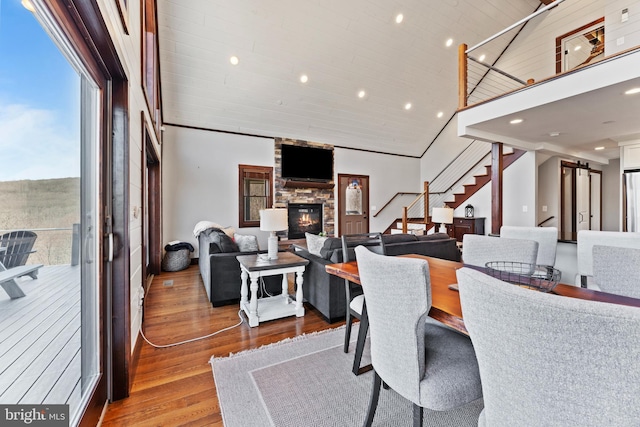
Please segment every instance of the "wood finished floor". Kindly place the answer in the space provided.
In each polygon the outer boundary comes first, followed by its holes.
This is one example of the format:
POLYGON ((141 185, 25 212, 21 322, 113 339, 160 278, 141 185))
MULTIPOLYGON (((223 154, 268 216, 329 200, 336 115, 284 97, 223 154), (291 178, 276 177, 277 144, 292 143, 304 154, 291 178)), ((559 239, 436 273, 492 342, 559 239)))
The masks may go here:
MULTIPOLYGON (((251 329, 246 322, 240 326, 210 338, 174 347, 159 349, 144 343, 140 353, 140 357, 131 392, 128 398, 112 403, 107 410, 102 426, 223 426, 212 372, 208 362, 211 356, 224 356, 244 350, 252 349, 290 337, 340 326, 345 322, 329 324, 311 307, 305 304, 306 314, 303 318, 290 317, 263 323, 251 329)), ((156 344, 167 344, 205 335, 237 323, 239 319, 237 305, 213 308, 207 299, 197 265, 180 272, 163 273, 155 277, 145 300, 144 333, 150 341, 156 344), (163 282, 169 279, 175 281, 172 287, 163 286, 163 282)))

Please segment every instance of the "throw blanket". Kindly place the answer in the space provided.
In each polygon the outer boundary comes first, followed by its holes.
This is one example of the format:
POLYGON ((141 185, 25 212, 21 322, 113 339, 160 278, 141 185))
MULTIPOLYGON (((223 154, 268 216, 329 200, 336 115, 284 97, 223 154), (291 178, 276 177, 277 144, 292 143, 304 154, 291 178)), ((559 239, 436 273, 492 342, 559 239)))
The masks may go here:
POLYGON ((221 230, 231 238, 234 239, 235 229, 232 227, 224 227, 214 222, 208 221, 199 221, 194 228, 193 233, 196 238, 204 231, 211 228, 217 228, 221 230))
POLYGON ((186 242, 169 242, 165 247, 166 252, 167 251, 177 251, 183 249, 187 249, 191 252, 193 252, 194 248, 190 243, 186 242))
POLYGON ((196 225, 193 231, 194 237, 198 237, 200 233, 210 228, 221 228, 223 227, 214 222, 208 221, 199 221, 196 225))

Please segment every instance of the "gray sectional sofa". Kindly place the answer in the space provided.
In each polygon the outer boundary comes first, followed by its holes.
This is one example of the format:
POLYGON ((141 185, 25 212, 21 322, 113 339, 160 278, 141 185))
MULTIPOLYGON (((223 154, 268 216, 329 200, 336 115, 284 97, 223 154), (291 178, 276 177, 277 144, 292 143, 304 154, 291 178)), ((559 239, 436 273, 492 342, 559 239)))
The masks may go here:
MULTIPOLYGON (((340 238, 328 238, 324 243, 318 254, 311 253, 306 249, 300 246, 294 246, 297 255, 304 257, 310 261, 304 272, 303 292, 306 300, 321 313, 325 320, 331 323, 344 319, 346 303, 344 280, 327 273, 325 269, 325 265, 342 262, 342 246, 340 238)), ((456 244, 456 240, 443 233, 436 233, 431 235, 417 236, 410 234, 397 234, 383 235, 387 255, 418 254, 456 261, 460 261, 461 254, 456 244)))
MULTIPOLYGON (((210 228, 198 234, 199 248, 199 267, 202 279, 209 299, 214 307, 237 303, 240 299, 241 277, 240 265, 235 256, 260 253, 264 253, 267 251, 247 251, 241 252, 237 244, 221 230, 217 228, 210 228)), ((280 294, 282 290, 282 275, 264 277, 264 287, 269 294, 280 294)), ((262 287, 258 295, 262 295, 262 287)))

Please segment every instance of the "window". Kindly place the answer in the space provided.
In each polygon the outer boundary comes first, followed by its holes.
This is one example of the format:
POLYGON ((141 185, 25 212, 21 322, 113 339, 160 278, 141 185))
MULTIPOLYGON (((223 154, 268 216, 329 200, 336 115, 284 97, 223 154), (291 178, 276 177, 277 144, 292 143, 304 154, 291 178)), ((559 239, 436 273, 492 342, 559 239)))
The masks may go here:
POLYGON ((154 129, 159 140, 161 123, 161 102, 160 93, 158 48, 157 37, 157 28, 156 5, 155 0, 142 0, 143 31, 142 42, 142 84, 145 95, 148 108, 154 125, 154 129))
POLYGON ((273 168, 269 167, 245 165, 239 165, 239 227, 258 227, 260 223, 259 211, 272 206, 273 200, 272 192, 273 184, 273 168))

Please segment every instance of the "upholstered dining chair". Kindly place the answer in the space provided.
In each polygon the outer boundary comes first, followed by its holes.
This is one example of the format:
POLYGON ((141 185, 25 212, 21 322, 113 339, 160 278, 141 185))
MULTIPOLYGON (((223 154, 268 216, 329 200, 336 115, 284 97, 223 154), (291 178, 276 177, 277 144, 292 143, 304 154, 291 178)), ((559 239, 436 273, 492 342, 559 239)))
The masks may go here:
POLYGON ((523 239, 538 241, 538 249, 536 261, 536 265, 554 266, 556 261, 556 252, 558 237, 558 231, 556 227, 536 227, 514 226, 507 226, 505 225, 500 228, 500 238, 523 239))
MULTIPOLYGON (((343 262, 347 262, 355 260, 355 255, 354 248, 359 245, 367 247, 369 250, 382 255, 386 254, 385 248, 381 233, 363 233, 357 234, 342 235, 342 250, 343 262)), ((348 354, 352 326, 354 319, 361 320, 364 303, 364 296, 362 293, 361 287, 345 279, 345 283, 346 301, 348 305, 346 312, 346 324, 345 331, 344 352, 348 354)))
POLYGON ((463 318, 476 352, 482 384, 484 406, 478 426, 637 426, 640 419, 640 364, 637 359, 640 352, 640 340, 636 339, 640 324, 640 308, 571 298, 526 289, 499 280, 470 268, 461 268, 457 273, 463 318))
POLYGON ((373 386, 365 426, 371 426, 375 415, 382 381, 388 386, 413 404, 413 427, 422 426, 424 407, 439 411, 451 409, 481 398, 481 388, 474 350, 469 338, 445 326, 426 321, 431 305, 431 288, 428 262, 419 259, 379 256, 362 247, 356 247, 359 273, 366 301, 370 332, 371 357, 374 373, 373 386))
POLYGON ((593 248, 593 266, 594 280, 602 291, 606 292, 640 299, 640 249, 595 245, 593 248))
POLYGON ((466 234, 463 237, 463 248, 462 259, 465 264, 480 267, 485 267, 486 263, 495 261, 516 262, 530 264, 532 267, 531 274, 536 263, 539 244, 536 240, 501 238, 481 235, 466 234))
POLYGON ((600 288, 595 279, 589 282, 589 278, 593 278, 593 246, 596 245, 633 248, 640 249, 640 233, 633 232, 595 231, 593 230, 580 230, 577 235, 577 264, 578 270, 575 284, 579 284, 583 287, 593 288, 599 290, 600 288))

